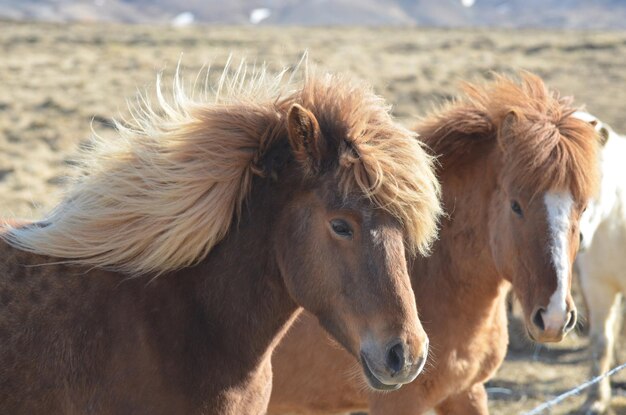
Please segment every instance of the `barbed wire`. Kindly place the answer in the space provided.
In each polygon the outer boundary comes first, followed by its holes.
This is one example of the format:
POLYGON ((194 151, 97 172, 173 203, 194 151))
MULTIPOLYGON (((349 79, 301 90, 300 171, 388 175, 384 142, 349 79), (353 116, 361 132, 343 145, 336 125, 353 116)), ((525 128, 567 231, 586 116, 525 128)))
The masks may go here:
POLYGON ((538 406, 530 411, 521 413, 521 415, 538 415, 546 411, 548 411, 553 407, 570 397, 578 394, 587 388, 616 373, 626 368, 626 362, 605 373, 595 377, 588 381, 538 406))

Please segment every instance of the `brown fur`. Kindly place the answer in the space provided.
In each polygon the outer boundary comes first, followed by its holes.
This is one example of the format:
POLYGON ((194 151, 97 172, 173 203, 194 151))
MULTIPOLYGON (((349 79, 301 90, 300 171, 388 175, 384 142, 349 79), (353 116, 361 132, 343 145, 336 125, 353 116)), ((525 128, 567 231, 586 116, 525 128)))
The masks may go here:
POLYGON ((162 116, 149 109, 135 130, 123 130, 124 140, 110 151, 97 147, 91 166, 84 165, 84 173, 68 196, 46 220, 32 224, 8 223, 0 241, 0 413, 12 414, 264 414, 271 387, 271 351, 302 306, 323 321, 328 331, 355 356, 364 334, 383 345, 401 338, 410 362, 423 352, 425 336, 418 319, 406 265, 405 241, 424 248, 432 238, 438 211, 437 186, 430 170, 430 161, 409 133, 394 124, 383 103, 366 88, 345 77, 321 77, 308 77, 294 94, 256 102, 233 95, 228 102, 194 103, 176 95, 177 109, 161 102, 162 116), (396 202, 382 205, 394 189, 408 198, 398 203, 418 203, 413 211, 399 213, 396 202), (349 240, 334 234, 329 221, 340 219, 352 225, 353 235, 349 240), (45 255, 48 250, 68 254, 61 257, 45 255), (138 273, 161 278, 137 278, 138 273))
MULTIPOLYGON (((392 122, 386 104, 366 86, 343 76, 307 76, 300 84, 271 79, 263 72, 251 76, 241 69, 228 77, 228 66, 214 97, 195 100, 188 97, 177 73, 171 100, 167 100, 161 91, 160 78, 157 84, 158 105, 150 105, 144 97, 139 98, 140 105, 132 109, 132 123, 118 124, 120 139, 104 141, 95 136, 90 151, 84 155, 76 180, 65 198, 45 219, 49 226, 16 230, 7 237, 14 246, 35 253, 70 259, 74 262, 133 274, 169 271, 197 263, 223 238, 250 191, 253 177, 274 175, 271 157, 278 157, 277 149, 286 132, 286 114, 293 103, 300 103, 318 118, 320 130, 327 136, 343 137, 328 144, 335 165, 324 165, 322 173, 333 167, 344 196, 358 192, 400 220, 405 227, 408 246, 414 251, 426 252, 436 233, 438 205, 438 186, 430 168, 431 161, 408 130, 392 122), (403 137, 390 146, 389 137, 403 137), (405 166, 417 164, 412 170, 405 166)), ((301 147, 303 157, 318 156, 301 147)))
MULTIPOLYGON (((270 402, 270 413, 332 413, 369 408, 371 414, 417 415, 434 407, 439 414, 487 414, 488 408, 483 383, 491 377, 504 359, 508 338, 504 301, 511 283, 524 308, 529 333, 548 341, 560 340, 564 333, 538 333, 531 327, 530 314, 537 306, 545 307, 556 286, 555 273, 547 253, 549 240, 545 206, 539 193, 546 190, 570 190, 574 196, 569 256, 571 265, 578 246, 577 221, 596 184, 596 135, 589 125, 571 116, 574 110, 569 102, 548 91, 539 78, 524 73, 520 83, 500 76, 484 86, 466 85, 466 96, 447 106, 419 123, 416 130, 439 157, 444 206, 447 216, 430 258, 416 258, 411 267, 412 282, 421 319, 431 341, 430 363, 424 374, 398 391, 385 394, 372 393, 350 377, 354 364, 350 356, 329 344, 311 316, 305 313, 294 325, 274 354, 274 388, 270 402), (509 206, 514 197, 524 208, 524 219, 516 218, 509 206)), ((574 307, 569 293, 566 305, 574 307)))

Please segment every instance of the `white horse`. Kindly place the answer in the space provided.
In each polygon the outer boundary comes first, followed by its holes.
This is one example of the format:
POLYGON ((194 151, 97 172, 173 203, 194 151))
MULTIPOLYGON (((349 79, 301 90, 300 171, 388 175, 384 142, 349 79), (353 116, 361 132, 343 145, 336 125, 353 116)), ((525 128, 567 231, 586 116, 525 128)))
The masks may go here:
MULTIPOLYGON (((601 183, 597 198, 590 202, 581 219, 581 250, 577 258, 577 262, 583 294, 589 311, 591 358, 592 366, 591 371, 592 377, 608 371, 612 362, 616 334, 618 329, 621 297, 626 291, 626 138, 617 134, 608 126, 589 114, 580 112, 578 117, 594 124, 602 139, 603 147, 600 153, 601 183)), ((611 392, 609 379, 606 378, 590 390, 582 413, 591 414, 605 413, 610 406, 611 392)))

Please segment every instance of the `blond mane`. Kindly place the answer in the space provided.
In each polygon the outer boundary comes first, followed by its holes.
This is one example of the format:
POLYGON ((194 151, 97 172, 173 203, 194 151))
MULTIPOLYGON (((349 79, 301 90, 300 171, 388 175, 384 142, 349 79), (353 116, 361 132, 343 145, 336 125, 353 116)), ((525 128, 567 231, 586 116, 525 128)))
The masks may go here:
POLYGON ((44 220, 32 226, 11 228, 3 237, 17 248, 82 264, 110 269, 129 274, 162 273, 194 264, 203 259, 220 240, 224 238, 250 192, 253 175, 263 175, 262 161, 265 153, 276 141, 286 137, 285 117, 291 105, 297 102, 314 113, 323 129, 344 132, 343 136, 328 137, 338 140, 339 158, 338 177, 345 194, 359 192, 402 221, 405 226, 409 247, 425 253, 436 233, 439 189, 431 167, 432 161, 411 132, 394 123, 384 102, 363 85, 345 76, 316 76, 305 67, 271 76, 263 69, 254 71, 242 64, 236 71, 226 69, 213 89, 208 85, 198 99, 188 95, 177 72, 170 98, 166 98, 161 87, 161 77, 157 77, 156 106, 143 95, 132 112, 132 122, 117 123, 119 139, 105 140, 95 137, 78 167, 79 171, 65 198, 44 220))
POLYGON ((578 109, 572 105, 572 98, 561 98, 557 91, 548 89, 539 77, 522 71, 519 81, 498 74, 493 81, 480 85, 465 83, 463 89, 464 95, 420 121, 415 128, 424 141, 440 159, 442 164, 450 166, 470 161, 489 146, 498 144, 503 152, 507 179, 516 186, 533 189, 537 192, 553 189, 569 189, 577 199, 588 199, 596 190, 598 181, 596 165, 598 144, 596 132, 590 124, 577 118, 574 114, 578 109))

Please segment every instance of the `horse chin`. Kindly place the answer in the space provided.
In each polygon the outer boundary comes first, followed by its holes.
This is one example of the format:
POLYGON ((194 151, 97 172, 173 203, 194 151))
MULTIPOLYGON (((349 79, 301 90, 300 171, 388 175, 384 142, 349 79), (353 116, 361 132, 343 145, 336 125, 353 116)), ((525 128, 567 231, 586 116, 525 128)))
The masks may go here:
POLYGON ((368 385, 373 389, 377 391, 391 391, 398 390, 402 385, 401 383, 397 384, 388 385, 381 382, 374 374, 369 367, 367 360, 362 354, 361 357, 361 365, 367 381, 368 385))

